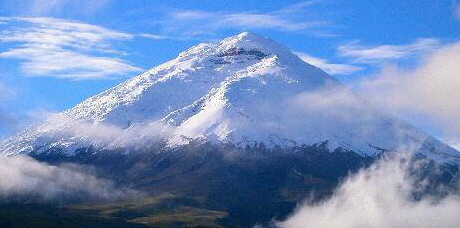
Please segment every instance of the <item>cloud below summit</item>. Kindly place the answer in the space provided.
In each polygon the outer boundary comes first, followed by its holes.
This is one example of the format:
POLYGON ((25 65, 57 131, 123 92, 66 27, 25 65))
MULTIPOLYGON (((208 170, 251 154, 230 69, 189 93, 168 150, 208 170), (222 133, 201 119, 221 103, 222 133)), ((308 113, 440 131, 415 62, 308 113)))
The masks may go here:
POLYGON ((457 213, 460 209, 460 197, 455 194, 449 194, 440 200, 430 197, 424 197, 420 200, 413 200, 412 193, 419 191, 418 187, 424 187, 417 184, 408 160, 403 156, 398 156, 391 158, 385 158, 367 169, 362 170, 349 178, 337 189, 332 197, 318 204, 306 204, 297 209, 295 213, 285 221, 278 224, 281 228, 299 228, 303 227, 330 228, 338 227, 345 228, 367 227, 372 228, 392 228, 403 227, 410 228, 457 227, 460 222, 460 218, 457 213))
POLYGON ((460 110, 460 103, 457 98, 460 98, 460 78, 459 74, 460 68, 458 64, 460 61, 460 42, 444 46, 423 59, 421 64, 413 70, 405 70, 394 67, 385 67, 380 74, 373 78, 359 82, 357 86, 359 92, 381 107, 394 112, 407 118, 407 114, 415 114, 419 116, 423 116, 434 122, 438 127, 442 125, 443 129, 442 135, 449 141, 459 141, 458 137, 460 134, 460 121, 458 117, 460 110))
POLYGON ((27 156, 14 156, 12 157, 4 157, 0 158, 0 171, 1 175, 0 184, 0 197, 4 198, 15 197, 32 197, 43 200, 68 199, 77 199, 81 197, 86 200, 88 199, 111 200, 134 196, 135 192, 131 190, 117 188, 111 181, 97 177, 89 171, 88 167, 84 167, 73 164, 63 164, 56 166, 39 162, 27 156))

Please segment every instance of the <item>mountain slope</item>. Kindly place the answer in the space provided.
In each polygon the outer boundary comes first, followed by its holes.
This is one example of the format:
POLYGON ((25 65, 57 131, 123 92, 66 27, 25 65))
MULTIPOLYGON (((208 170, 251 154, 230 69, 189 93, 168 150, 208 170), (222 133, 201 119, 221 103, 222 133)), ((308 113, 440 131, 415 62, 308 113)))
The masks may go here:
POLYGON ((57 149, 71 155, 79 148, 94 146, 102 148, 127 148, 144 146, 145 142, 154 143, 164 140, 169 148, 187 144, 193 140, 203 140, 215 143, 228 143, 243 147, 262 143, 266 146, 287 148, 296 146, 317 144, 327 141, 330 149, 341 147, 365 156, 376 156, 382 152, 399 149, 400 145, 410 145, 425 156, 449 162, 459 162, 458 152, 413 127, 368 106, 366 101, 351 93, 333 78, 321 70, 302 61, 286 47, 268 39, 249 33, 242 33, 217 43, 197 45, 182 53, 175 59, 154 68, 115 87, 88 99, 71 109, 0 143, 0 148, 3 155, 34 152, 39 153, 57 149))

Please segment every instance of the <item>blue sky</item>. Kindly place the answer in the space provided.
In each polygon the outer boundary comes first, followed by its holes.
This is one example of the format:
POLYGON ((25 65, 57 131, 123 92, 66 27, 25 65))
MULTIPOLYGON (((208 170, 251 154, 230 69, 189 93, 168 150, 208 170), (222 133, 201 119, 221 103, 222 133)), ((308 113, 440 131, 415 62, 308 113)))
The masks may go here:
MULTIPOLYGON (((91 0, 8 0, 0 2, 0 136, 7 136, 44 117, 49 113, 60 111, 71 107, 87 98, 174 57, 187 48, 202 42, 210 42, 245 31, 249 31, 268 37, 286 45, 302 58, 332 74, 345 83, 354 86, 363 81, 379 76, 393 68, 405 75, 412 69, 424 68, 420 63, 438 50, 457 43, 460 39, 460 10, 458 2, 449 0, 405 0, 367 1, 355 0, 267 1, 235 1, 217 0, 211 1, 91 0)), ((430 115, 413 115, 415 111, 405 113, 404 117, 425 130, 438 136, 452 138, 452 130, 447 131, 430 115)))

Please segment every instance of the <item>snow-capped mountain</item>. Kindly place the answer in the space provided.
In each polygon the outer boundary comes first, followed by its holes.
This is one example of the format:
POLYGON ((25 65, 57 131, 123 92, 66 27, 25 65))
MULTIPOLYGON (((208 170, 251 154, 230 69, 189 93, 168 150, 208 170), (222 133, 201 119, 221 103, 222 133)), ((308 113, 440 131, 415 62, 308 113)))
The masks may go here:
POLYGON ((94 146, 105 148, 139 146, 138 140, 153 142, 160 138, 170 147, 187 144, 192 140, 198 139, 218 143, 229 143, 243 147, 262 143, 268 147, 295 147, 303 144, 310 145, 327 141, 331 150, 340 147, 365 155, 374 156, 384 151, 399 149, 401 145, 415 145, 418 151, 429 157, 450 162, 460 162, 459 152, 395 118, 373 109, 362 99, 347 91, 343 85, 321 70, 304 62, 287 48, 271 40, 246 32, 215 43, 197 45, 182 53, 176 58, 89 99, 51 118, 44 123, 30 128, 23 132, 0 143, 0 150, 3 156, 22 153, 43 152, 58 148, 69 154, 80 148, 94 146))

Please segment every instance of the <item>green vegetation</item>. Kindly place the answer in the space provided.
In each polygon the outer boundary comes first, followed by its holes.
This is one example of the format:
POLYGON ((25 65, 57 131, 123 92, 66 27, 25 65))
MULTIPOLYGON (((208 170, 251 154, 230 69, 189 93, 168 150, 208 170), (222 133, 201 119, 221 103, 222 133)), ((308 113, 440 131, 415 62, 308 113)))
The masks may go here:
POLYGON ((224 227, 216 223, 218 219, 225 218, 228 214, 224 211, 211 210, 195 207, 189 205, 196 205, 199 203, 193 199, 183 198, 178 197, 171 194, 162 194, 155 197, 149 197, 132 201, 110 204, 88 205, 75 205, 69 206, 66 208, 80 214, 85 214, 108 219, 111 218, 124 219, 127 223, 143 225, 150 227, 224 227))

